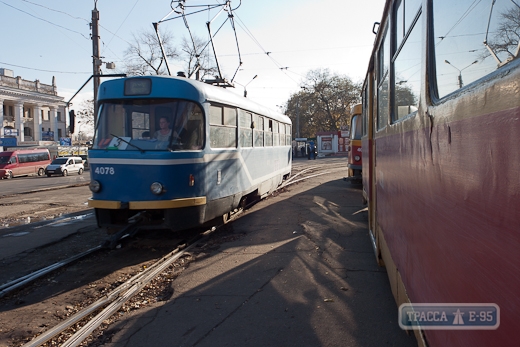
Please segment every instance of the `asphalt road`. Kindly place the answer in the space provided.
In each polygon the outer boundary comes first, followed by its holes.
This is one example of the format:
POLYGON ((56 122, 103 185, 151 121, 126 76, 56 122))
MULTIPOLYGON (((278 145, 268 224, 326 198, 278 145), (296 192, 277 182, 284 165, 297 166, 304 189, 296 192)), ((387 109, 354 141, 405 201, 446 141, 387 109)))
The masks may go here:
POLYGON ((43 190, 54 189, 64 186, 83 185, 87 185, 90 181, 90 171, 86 170, 81 176, 76 174, 64 177, 62 176, 53 176, 49 177, 45 176, 39 176, 17 177, 9 180, 5 179, 0 180, 0 198, 5 196, 43 190))

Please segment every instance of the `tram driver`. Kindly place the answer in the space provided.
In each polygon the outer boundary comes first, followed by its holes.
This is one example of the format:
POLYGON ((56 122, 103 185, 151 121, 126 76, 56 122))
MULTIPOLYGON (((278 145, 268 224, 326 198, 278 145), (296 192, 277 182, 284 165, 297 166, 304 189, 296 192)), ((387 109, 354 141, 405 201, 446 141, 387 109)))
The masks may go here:
POLYGON ((167 142, 172 134, 172 130, 170 127, 170 123, 168 119, 168 118, 164 116, 160 118, 159 123, 160 129, 155 132, 153 138, 158 140, 159 141, 163 141, 167 142))

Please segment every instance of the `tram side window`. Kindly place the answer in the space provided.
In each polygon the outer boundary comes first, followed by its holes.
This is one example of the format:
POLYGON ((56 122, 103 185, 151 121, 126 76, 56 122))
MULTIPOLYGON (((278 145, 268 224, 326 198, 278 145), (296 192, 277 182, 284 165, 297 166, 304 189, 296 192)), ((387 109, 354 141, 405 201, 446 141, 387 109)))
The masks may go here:
POLYGON ((287 124, 285 124, 286 132, 286 145, 289 146, 292 144, 291 127, 291 125, 287 124))
POLYGON ((263 147, 264 145, 264 130, 263 132, 264 126, 264 122, 263 117, 260 116, 255 114, 253 117, 254 121, 254 146, 257 147, 263 147))
POLYGON ((240 147, 253 147, 253 139, 252 118, 252 114, 239 109, 239 115, 240 137, 240 147))
POLYGON ((368 92, 368 88, 365 84, 365 86, 362 92, 363 98, 363 105, 362 120, 363 118, 362 127, 362 135, 365 136, 368 134, 368 107, 367 109, 368 103, 369 94, 368 92))
POLYGON ((267 118, 264 118, 264 146, 273 146, 273 121, 267 118))
POLYGON ((387 126, 389 117, 389 70, 390 48, 389 32, 387 28, 385 28, 385 32, 383 40, 378 51, 377 80, 378 86, 377 90, 378 94, 377 98, 378 102, 377 123, 378 129, 382 129, 387 126))
POLYGON ((401 0, 398 4, 396 10, 396 22, 395 20, 398 47, 393 58, 394 64, 394 109, 392 115, 392 121, 394 122, 416 111, 419 98, 421 83, 421 59, 422 53, 421 26, 421 2, 418 0, 401 0))
POLYGON ((433 24, 434 30, 432 34, 435 54, 435 61, 437 96, 441 98, 495 71, 519 55, 520 19, 520 6, 518 1, 481 1, 474 3, 459 1, 438 0, 433 2, 433 24))
POLYGON ((280 146, 280 142, 279 127, 279 123, 276 121, 272 121, 273 137, 273 146, 280 146))
POLYGON ((286 145, 285 132, 285 125, 283 123, 279 123, 279 133, 280 141, 279 145, 281 146, 285 146, 286 145))
POLYGON ((236 120, 236 116, 237 112, 235 108, 211 105, 209 114, 210 128, 210 144, 212 148, 232 148, 237 146, 236 136, 237 127, 236 120))

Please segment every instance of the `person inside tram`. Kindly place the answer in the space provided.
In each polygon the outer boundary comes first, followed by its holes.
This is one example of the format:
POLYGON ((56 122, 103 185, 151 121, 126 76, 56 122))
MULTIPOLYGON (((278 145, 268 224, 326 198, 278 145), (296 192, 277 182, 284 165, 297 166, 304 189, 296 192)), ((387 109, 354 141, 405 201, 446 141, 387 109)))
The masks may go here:
POLYGON ((168 141, 171 135, 172 135, 172 131, 170 127, 170 123, 167 117, 163 116, 161 116, 159 121, 159 125, 160 129, 155 132, 153 138, 158 140, 159 141, 168 141))

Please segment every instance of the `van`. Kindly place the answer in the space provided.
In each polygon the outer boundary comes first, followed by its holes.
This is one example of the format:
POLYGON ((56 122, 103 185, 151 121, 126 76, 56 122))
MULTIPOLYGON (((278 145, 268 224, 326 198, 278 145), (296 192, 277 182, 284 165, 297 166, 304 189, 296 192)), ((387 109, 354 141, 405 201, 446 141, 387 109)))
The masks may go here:
POLYGON ((45 174, 49 177, 53 175, 59 175, 66 176, 72 173, 77 173, 80 175, 83 173, 84 169, 83 161, 81 157, 59 157, 54 159, 51 163, 45 170, 45 174))
POLYGON ((46 149, 32 149, 28 150, 17 150, 0 152, 0 179, 6 178, 9 179, 14 177, 21 176, 35 175, 42 176, 46 167, 50 164, 50 152, 46 149))

